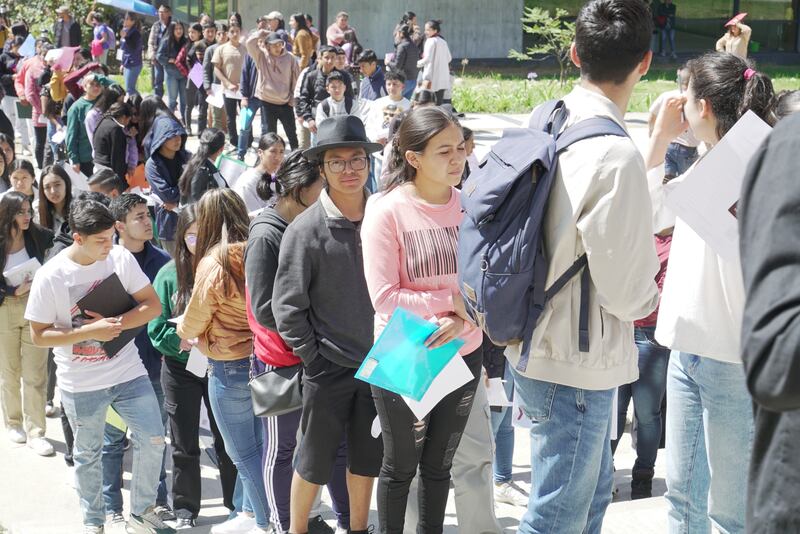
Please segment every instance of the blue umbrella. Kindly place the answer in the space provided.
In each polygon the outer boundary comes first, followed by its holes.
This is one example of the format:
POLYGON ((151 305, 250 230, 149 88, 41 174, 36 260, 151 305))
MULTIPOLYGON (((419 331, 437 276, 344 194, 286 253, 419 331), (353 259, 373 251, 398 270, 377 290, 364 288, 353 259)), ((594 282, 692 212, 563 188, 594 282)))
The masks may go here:
POLYGON ((152 5, 140 0, 96 0, 101 4, 107 5, 124 11, 128 11, 154 17, 157 16, 157 9, 152 5))

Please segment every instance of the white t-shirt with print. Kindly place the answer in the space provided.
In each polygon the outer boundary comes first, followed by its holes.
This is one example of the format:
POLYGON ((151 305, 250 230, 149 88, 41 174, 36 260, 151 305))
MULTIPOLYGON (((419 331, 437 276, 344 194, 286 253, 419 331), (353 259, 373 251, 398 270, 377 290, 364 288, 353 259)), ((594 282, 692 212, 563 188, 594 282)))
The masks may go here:
MULTIPOLYGON (((133 255, 122 246, 115 245, 106 259, 87 266, 78 265, 67 256, 68 248, 62 251, 39 269, 34 278, 25 313, 26 320, 53 325, 58 328, 73 328, 82 325, 84 320, 76 303, 114 272, 118 275, 122 285, 129 294, 134 294, 151 283, 137 263, 133 255)), ((111 359, 98 341, 89 340, 69 346, 54 347, 54 359, 57 365, 58 388, 71 393, 93 391, 117 385, 147 374, 133 339, 111 359)))

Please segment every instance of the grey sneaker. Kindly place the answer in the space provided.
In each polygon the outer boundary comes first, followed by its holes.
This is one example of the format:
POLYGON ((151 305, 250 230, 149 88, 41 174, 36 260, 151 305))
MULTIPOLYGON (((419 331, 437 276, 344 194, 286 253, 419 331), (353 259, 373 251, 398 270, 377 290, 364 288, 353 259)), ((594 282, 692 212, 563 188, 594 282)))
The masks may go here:
POLYGON ((125 519, 122 512, 114 512, 111 514, 107 515, 107 520, 106 522, 112 526, 123 524, 125 524, 125 519))
POLYGON ((83 534, 104 534, 105 530, 103 525, 84 525, 83 534))
POLYGON ((177 519, 175 514, 168 504, 157 504, 154 509, 154 511, 159 518, 163 521, 174 521, 177 519))
POLYGON ((129 534, 175 534, 176 530, 165 523, 158 516, 155 511, 155 507, 149 507, 140 517, 131 513, 128 521, 126 525, 126 532, 129 534))

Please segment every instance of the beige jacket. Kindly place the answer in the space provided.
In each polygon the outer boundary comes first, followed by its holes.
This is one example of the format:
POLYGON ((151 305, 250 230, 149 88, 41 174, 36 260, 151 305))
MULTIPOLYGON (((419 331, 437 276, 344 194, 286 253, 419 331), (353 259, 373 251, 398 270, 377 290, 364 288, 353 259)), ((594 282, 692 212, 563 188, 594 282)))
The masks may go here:
MULTIPOLYGON (((247 321, 245 296, 230 279, 230 274, 224 272, 217 256, 219 248, 215 248, 201 260, 196 271, 194 288, 182 322, 177 328, 178 335, 183 339, 198 338, 200 351, 213 360, 236 360, 249 356, 253 349, 253 334, 247 321), (227 295, 225 289, 226 284, 229 284, 227 295)), ((230 268, 234 275, 244 281, 244 251, 246 242, 232 244, 228 247, 230 268)))
POLYGON ((260 37, 265 38, 269 34, 264 29, 252 33, 247 39, 245 44, 247 51, 254 60, 258 74, 255 89, 255 96, 265 102, 277 105, 294 104, 293 93, 299 74, 299 67, 293 56, 286 52, 275 58, 259 47, 257 42, 260 37))
POLYGON ((734 36, 728 31, 716 42, 716 51, 723 52, 729 52, 743 59, 747 59, 749 41, 753 30, 748 26, 738 22, 738 27, 742 30, 738 36, 734 36))
MULTIPOLYGON (((547 281, 548 287, 582 254, 586 251, 591 276, 590 293, 590 351, 582 354, 578 348, 578 329, 580 302, 580 275, 572 279, 545 307, 532 337, 530 360, 524 375, 536 379, 588 390, 609 389, 638 379, 638 355, 633 336, 633 321, 645 317, 655 309, 659 298, 655 278, 659 268, 652 232, 652 213, 643 158, 631 139, 612 136, 605 136, 577 142, 560 156, 558 171, 551 194, 544 226, 545 252, 550 259, 547 281)), ((567 126, 597 116, 610 117, 624 127, 623 113, 608 98, 577 86, 564 100, 570 113, 567 126)), ((506 354, 515 366, 519 359, 519 347, 509 347, 506 354)))

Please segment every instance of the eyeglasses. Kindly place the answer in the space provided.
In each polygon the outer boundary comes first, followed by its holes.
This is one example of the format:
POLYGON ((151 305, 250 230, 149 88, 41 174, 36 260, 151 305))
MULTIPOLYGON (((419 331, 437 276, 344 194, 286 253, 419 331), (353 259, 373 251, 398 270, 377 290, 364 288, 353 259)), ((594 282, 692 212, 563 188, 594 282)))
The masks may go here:
POLYGON ((185 241, 187 245, 195 245, 197 241, 197 235, 195 234, 185 234, 185 241))
POLYGON ((352 171, 359 171, 364 170, 367 166, 368 159, 365 155, 360 157, 356 157, 348 161, 344 160, 330 160, 325 162, 325 164, 331 172, 338 174, 344 172, 348 165, 352 171))

